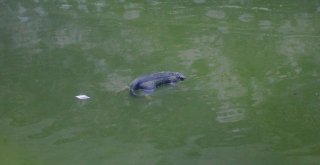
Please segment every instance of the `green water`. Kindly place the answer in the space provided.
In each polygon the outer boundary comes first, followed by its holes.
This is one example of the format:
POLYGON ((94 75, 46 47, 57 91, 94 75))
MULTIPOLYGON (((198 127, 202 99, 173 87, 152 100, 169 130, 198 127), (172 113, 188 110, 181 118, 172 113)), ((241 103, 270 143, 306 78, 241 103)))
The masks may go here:
POLYGON ((320 2, 316 0, 275 0, 271 1, 233 0, 226 1, 196 0, 151 0, 137 1, 121 0, 117 1, 89 0, 0 0, 0 164, 13 165, 40 165, 73 164, 82 165, 93 164, 186 165, 236 164, 240 165, 281 164, 320 164, 320 36, 320 2), (152 99, 130 97, 128 92, 118 92, 137 76, 158 71, 178 71, 183 73, 189 78, 175 87, 161 88, 152 95, 152 99), (84 93, 92 98, 86 100, 79 100, 74 97, 84 93))

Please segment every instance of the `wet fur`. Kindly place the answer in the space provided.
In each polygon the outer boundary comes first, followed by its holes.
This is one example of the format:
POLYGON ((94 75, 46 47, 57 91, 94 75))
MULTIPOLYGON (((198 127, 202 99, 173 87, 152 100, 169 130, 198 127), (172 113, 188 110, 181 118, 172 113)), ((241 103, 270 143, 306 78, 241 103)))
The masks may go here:
POLYGON ((183 81, 186 77, 182 74, 178 72, 157 72, 159 73, 155 73, 146 75, 139 77, 132 81, 133 82, 129 85, 130 93, 133 96, 142 96, 146 95, 146 93, 151 93, 158 87, 162 85, 169 84, 175 84, 179 82, 179 81, 183 81), (144 93, 137 93, 137 91, 141 91, 146 92, 144 93))

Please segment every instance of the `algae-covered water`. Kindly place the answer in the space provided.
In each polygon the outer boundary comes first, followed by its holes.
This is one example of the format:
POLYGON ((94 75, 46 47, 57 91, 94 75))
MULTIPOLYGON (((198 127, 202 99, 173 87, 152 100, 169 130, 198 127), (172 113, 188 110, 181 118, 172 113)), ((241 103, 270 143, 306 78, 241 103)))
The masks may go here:
POLYGON ((0 164, 13 165, 54 165, 58 164, 97 165, 113 164, 166 165, 188 165, 235 164, 239 165, 282 164, 320 164, 320 2, 316 0, 303 1, 299 0, 225 0, 140 0, 112 0, 0 0, 0 164), (132 98, 127 91, 120 91, 137 76, 158 71, 177 71, 186 75, 187 79, 175 87, 162 87, 149 98, 132 98), (91 99, 79 100, 74 96, 86 94, 91 99))

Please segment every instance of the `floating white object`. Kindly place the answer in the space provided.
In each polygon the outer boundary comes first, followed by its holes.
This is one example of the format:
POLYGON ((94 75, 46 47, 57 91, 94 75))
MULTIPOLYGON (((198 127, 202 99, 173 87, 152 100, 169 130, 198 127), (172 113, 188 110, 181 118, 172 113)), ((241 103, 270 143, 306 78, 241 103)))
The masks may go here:
POLYGON ((91 98, 89 96, 85 95, 79 95, 75 96, 75 97, 81 100, 85 100, 91 98))

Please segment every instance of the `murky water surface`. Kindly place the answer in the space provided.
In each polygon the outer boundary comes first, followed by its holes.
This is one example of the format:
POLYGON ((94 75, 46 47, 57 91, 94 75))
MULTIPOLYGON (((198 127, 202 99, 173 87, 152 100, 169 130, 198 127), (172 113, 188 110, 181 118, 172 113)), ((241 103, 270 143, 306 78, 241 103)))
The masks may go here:
POLYGON ((133 1, 125 0, 114 1, 94 0, 25 0, 0 0, 0 164, 53 164, 143 164, 147 165, 190 164, 244 164, 316 164, 320 162, 320 53, 320 2, 316 0, 305 1, 295 0, 268 1, 234 0, 221 1, 195 0, 166 1, 158 0, 133 1), (165 87, 158 90, 152 95, 152 99, 130 97, 128 92, 119 92, 136 77, 148 73, 167 70, 183 72, 188 79, 175 87, 165 87), (90 99, 78 100, 75 96, 82 94, 89 95, 90 99))

